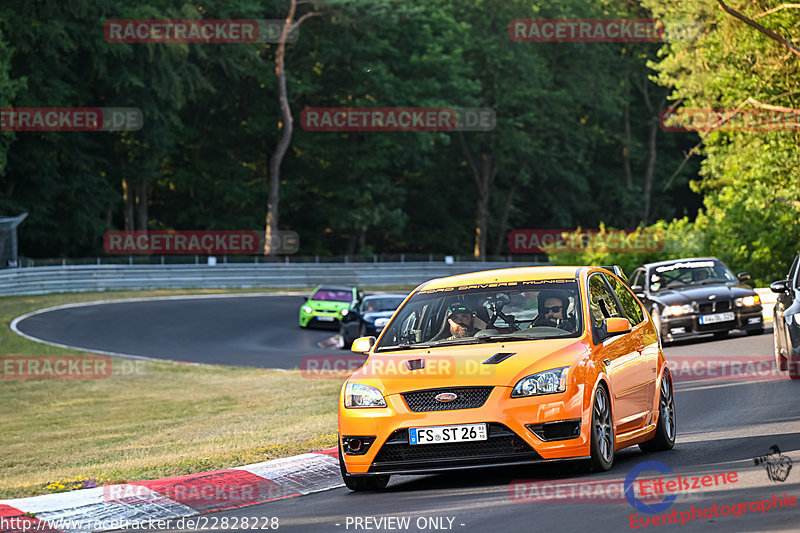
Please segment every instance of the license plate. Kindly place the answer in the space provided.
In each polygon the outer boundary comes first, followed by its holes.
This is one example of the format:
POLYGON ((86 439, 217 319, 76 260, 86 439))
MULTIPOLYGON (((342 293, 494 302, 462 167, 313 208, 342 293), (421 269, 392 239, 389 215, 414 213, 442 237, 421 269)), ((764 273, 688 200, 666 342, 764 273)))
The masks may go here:
POLYGON ((330 322, 334 321, 334 317, 332 316, 316 316, 317 320, 322 321, 330 322))
POLYGON ((487 440, 487 431, 486 424, 482 423, 478 424, 456 425, 446 426, 411 428, 409 430, 409 444, 413 445, 422 444, 432 444, 487 440))
POLYGON ((700 317, 700 324, 710 324, 735 320, 735 314, 732 312, 728 312, 724 313, 721 313, 709 315, 705 315, 700 317))

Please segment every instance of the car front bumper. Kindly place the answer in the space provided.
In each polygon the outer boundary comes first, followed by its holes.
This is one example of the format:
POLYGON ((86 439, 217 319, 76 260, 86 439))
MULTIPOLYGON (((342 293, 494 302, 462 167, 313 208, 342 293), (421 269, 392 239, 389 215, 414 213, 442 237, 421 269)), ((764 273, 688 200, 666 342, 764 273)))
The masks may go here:
POLYGON ((299 319, 299 324, 302 328, 310 325, 324 327, 332 327, 339 328, 341 317, 341 311, 314 311, 311 313, 300 312, 299 319))
POLYGON ((698 313, 677 316, 661 317, 661 327, 664 337, 668 340, 672 340, 706 334, 721 332, 725 332, 736 329, 745 330, 762 330, 764 326, 763 314, 761 305, 746 308, 729 311, 734 313, 734 320, 705 324, 700 323, 701 318, 706 315, 698 313))
POLYGON ((413 474, 456 469, 543 462, 554 460, 577 459, 588 457, 590 453, 590 411, 583 406, 583 385, 579 385, 568 392, 527 398, 510 398, 510 387, 494 387, 483 405, 477 408, 417 412, 410 409, 401 394, 386 395, 387 408, 351 409, 339 408, 339 428, 340 442, 351 436, 375 436, 374 440, 365 453, 355 455, 345 452, 344 457, 348 473, 369 475, 392 474, 413 474), (407 428, 465 424, 486 423, 489 439, 482 441, 410 445, 407 428), (577 436, 542 439, 534 431, 547 438, 537 425, 532 429, 526 426, 545 423, 557 423, 547 427, 556 428, 562 426, 576 429, 577 436))

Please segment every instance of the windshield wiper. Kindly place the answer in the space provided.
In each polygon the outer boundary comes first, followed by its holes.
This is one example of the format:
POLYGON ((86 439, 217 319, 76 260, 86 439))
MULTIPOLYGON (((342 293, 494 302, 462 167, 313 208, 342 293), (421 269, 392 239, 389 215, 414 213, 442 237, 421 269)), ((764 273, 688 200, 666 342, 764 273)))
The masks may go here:
POLYGON ((437 342, 434 346, 445 345, 450 346, 450 345, 473 344, 495 341, 516 340, 531 340, 535 337, 528 335, 519 335, 508 334, 506 335, 492 335, 445 340, 437 342))
POLYGON ((511 334, 504 335, 496 335, 475 337, 482 340, 496 341, 515 340, 532 340, 536 338, 530 335, 526 335, 518 334, 517 335, 511 334))
POLYGON ((398 345, 383 347, 381 347, 376 350, 377 352, 392 351, 411 349, 426 348, 433 346, 429 343, 425 343, 413 344, 404 343, 398 345))
POLYGON ((444 339, 433 343, 403 344, 379 348, 376 352, 384 352, 410 349, 427 348, 442 346, 465 345, 476 344, 493 341, 533 340, 537 338, 530 335, 510 334, 506 335, 497 335, 474 337, 469 337, 454 339, 444 339))

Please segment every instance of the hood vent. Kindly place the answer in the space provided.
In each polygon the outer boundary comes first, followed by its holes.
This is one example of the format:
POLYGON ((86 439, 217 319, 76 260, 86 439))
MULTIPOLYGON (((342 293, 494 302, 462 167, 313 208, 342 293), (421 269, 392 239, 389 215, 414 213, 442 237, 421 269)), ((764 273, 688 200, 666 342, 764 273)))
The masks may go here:
POLYGON ((516 354, 513 352, 510 353, 508 352, 500 352, 495 354, 483 362, 483 364, 497 364, 516 354))

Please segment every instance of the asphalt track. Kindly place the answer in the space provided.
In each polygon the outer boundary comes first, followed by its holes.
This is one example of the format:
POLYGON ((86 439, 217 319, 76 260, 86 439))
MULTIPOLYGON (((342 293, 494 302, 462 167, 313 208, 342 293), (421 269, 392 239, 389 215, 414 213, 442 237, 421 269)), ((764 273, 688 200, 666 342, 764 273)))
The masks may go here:
MULTIPOLYGON (((800 383, 780 374, 774 379, 743 381, 700 379, 675 382, 678 436, 674 450, 644 455, 636 446, 619 452, 611 472, 585 475, 577 465, 561 464, 467 471, 426 476, 395 476, 383 492, 353 493, 344 488, 206 515, 203 528, 181 529, 179 521, 170 525, 173 531, 230 531, 242 528, 242 517, 258 518, 261 526, 276 516, 280 531, 305 532, 378 531, 550 532, 561 531, 800 531, 800 504, 762 511, 750 503, 784 495, 800 499, 800 383), (634 467, 647 460, 660 461, 681 477, 736 472, 736 482, 679 493, 671 506, 654 514, 636 510, 619 492, 605 492, 618 497, 610 501, 595 497, 573 499, 565 484, 600 484, 612 483, 619 487, 634 467), (754 458, 770 453, 773 445, 794 462, 785 481, 771 481, 763 465, 755 465, 754 458), (679 523, 645 527, 642 520, 674 512, 679 523), (532 485, 515 485, 517 481, 537 480, 542 501, 531 501, 532 485), (719 516, 697 517, 708 507, 711 513, 716 504, 719 516), (693 517, 680 525, 681 517, 693 517)), ((330 336, 330 332, 299 330, 295 316, 301 298, 286 296, 129 303, 56 310, 20 321, 20 331, 56 342, 106 349, 185 361, 291 367, 305 354, 332 352, 316 348, 316 342, 330 336)), ((749 337, 737 334, 726 340, 700 339, 682 342, 664 349, 668 359, 707 356, 740 360, 763 359, 773 353, 770 328, 763 336, 749 337)), ((658 477, 651 469, 643 477, 658 477)))
POLYGON ((328 339, 337 332, 330 330, 301 329, 298 325, 298 313, 305 297, 286 295, 260 295, 254 296, 183 298, 120 302, 64 307, 32 315, 17 322, 17 329, 26 335, 48 342, 94 351, 188 362, 289 369, 298 367, 303 356, 330 354, 331 350, 318 347, 317 343, 328 339))

